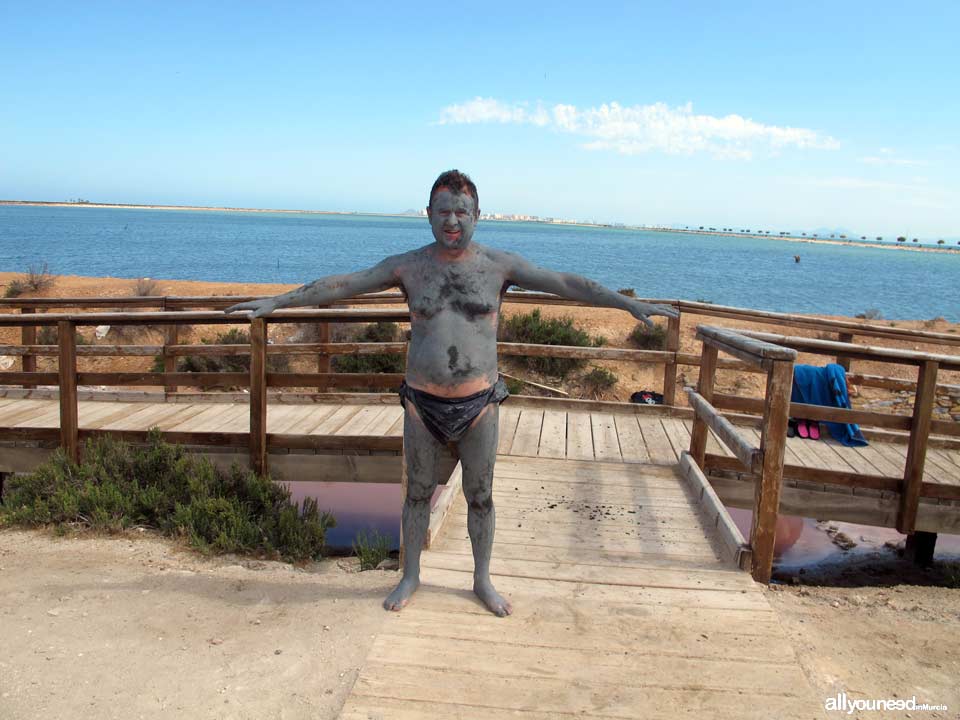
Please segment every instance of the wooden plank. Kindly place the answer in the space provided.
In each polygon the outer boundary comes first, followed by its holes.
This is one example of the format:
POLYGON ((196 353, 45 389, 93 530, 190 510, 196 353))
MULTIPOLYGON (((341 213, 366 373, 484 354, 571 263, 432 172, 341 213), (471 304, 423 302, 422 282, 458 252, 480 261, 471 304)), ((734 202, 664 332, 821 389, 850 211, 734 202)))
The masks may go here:
POLYGON ((521 411, 514 441, 511 448, 510 454, 515 455, 533 457, 537 456, 544 415, 544 411, 525 408, 521 411))
POLYGON ((76 463, 79 459, 79 437, 77 385, 76 327, 68 320, 61 320, 58 324, 59 357, 58 358, 60 419, 59 423, 62 448, 69 459, 76 463))
POLYGON ((0 426, 11 427, 30 418, 38 417, 45 414, 51 407, 59 409, 59 404, 54 400, 20 400, 14 405, 4 408, 0 412, 0 426))
POLYGON ((697 325, 697 339, 706 339, 716 344, 723 344, 738 352, 733 354, 747 362, 757 365, 759 360, 777 360, 794 361, 797 355, 796 351, 757 338, 755 334, 748 334, 744 331, 712 326, 697 325))
POLYGON ((567 443, 566 454, 568 458, 580 460, 592 460, 594 456, 594 449, 592 433, 592 421, 589 413, 577 412, 567 412, 567 443))
POLYGON ((133 411, 116 418, 110 422, 100 423, 98 427, 111 430, 145 430, 155 427, 158 422, 182 412, 182 409, 175 404, 150 404, 140 406, 133 411))
POLYGON ((566 346, 542 344, 502 342, 497 342, 497 348, 498 356, 544 357, 599 360, 619 360, 646 363, 668 362, 674 358, 672 352, 652 350, 643 350, 627 348, 566 346))
POLYGON ((591 425, 595 456, 598 461, 615 462, 622 462, 622 457, 620 449, 613 416, 609 414, 591 413, 591 425))
POLYGON ((908 445, 907 456, 903 478, 903 485, 900 496, 900 510, 897 522, 898 532, 909 534, 915 530, 918 507, 922 488, 925 458, 932 416, 932 409, 935 403, 935 387, 939 367, 937 360, 927 359, 920 365, 917 383, 918 387, 914 402, 913 423, 908 445))
MULTIPOLYGON (((707 404, 713 403, 715 380, 718 357, 718 349, 707 343, 703 343, 697 388, 697 392, 707 404)), ((692 424, 691 437, 689 449, 692 458, 702 468, 706 447, 708 433, 710 429, 706 418, 695 412, 692 424)))
POLYGON ((338 408, 332 413, 324 417, 315 427, 302 429, 298 434, 315 435, 330 435, 334 434, 355 415, 360 412, 363 406, 343 406, 338 408))
POLYGON ((330 455, 292 454, 270 454, 270 472, 273 477, 289 482, 305 478, 307 492, 315 488, 314 482, 392 483, 399 484, 401 480, 402 459, 400 455, 330 455))
POLYGON ((683 452, 687 451, 691 444, 691 436, 683 420, 675 418, 661 418, 661 424, 670 442, 674 452, 679 459, 683 452))
POLYGON ((539 457, 564 458, 566 453, 566 440, 567 422, 566 411, 546 410, 544 414, 538 454, 539 457))
POLYGON ((514 440, 520 415, 521 410, 511 404, 500 406, 499 415, 499 423, 498 454, 509 454, 514 440))
POLYGON ((389 436, 391 428, 398 423, 402 425, 404 414, 404 409, 398 406, 390 405, 385 408, 386 412, 382 415, 366 429, 367 434, 379 436, 389 436))
POLYGON ((612 415, 615 425, 622 456, 623 462, 628 463, 650 463, 650 458, 636 416, 618 415, 612 415))
MULTIPOLYGON (((876 450, 890 460, 892 464, 897 464, 905 468, 907 452, 906 446, 892 443, 875 443, 874 446, 876 450)), ((950 479, 950 473, 943 471, 931 455, 931 451, 928 447, 924 471, 924 481, 937 483, 946 481, 946 484, 951 484, 950 479)))
MULTIPOLYGON (((753 690, 762 677, 765 693, 800 696, 806 686, 802 678, 795 676, 796 661, 756 663, 756 677, 731 678, 729 662, 697 657, 659 656, 654 663, 647 653, 638 653, 532 646, 510 642, 505 648, 483 637, 472 639, 458 638, 456 642, 441 642, 436 638, 386 632, 376 637, 369 657, 370 662, 389 667, 411 665, 436 669, 454 668, 479 678, 500 678, 512 672, 533 681, 543 678, 600 687, 612 685, 619 689, 632 687, 656 690, 668 688, 687 689, 691 686, 753 690), (590 678, 585 677, 584 668, 590 668, 590 678)), ((424 688, 425 700, 432 688, 424 688)))
POLYGON ((883 443, 875 442, 869 445, 855 448, 855 452, 865 459, 876 469, 879 474, 891 477, 902 477, 903 473, 903 463, 895 464, 876 448, 883 443))
POLYGON ((385 414, 391 409, 387 406, 369 406, 362 408, 337 430, 337 434, 352 435, 359 435, 368 434, 369 428, 379 423, 385 414))
POLYGON ((655 418, 648 419, 640 417, 639 423, 651 462, 655 463, 673 465, 677 463, 678 458, 659 420, 655 418))
MULTIPOLYGON (((798 403, 790 403, 790 417, 845 423, 856 423, 865 425, 903 430, 909 430, 911 426, 911 418, 904 416, 866 411, 798 403)), ((749 398, 717 393, 712 402, 716 408, 756 414, 762 411, 764 401, 754 398, 749 398)))
MULTIPOLYGON (((806 441, 807 445, 811 452, 818 460, 818 466, 834 471, 847 473, 854 472, 855 468, 848 463, 824 440, 811 440, 806 441)), ((827 431, 825 427, 821 427, 821 433, 826 433, 827 431)))
MULTIPOLYGON (((557 563, 538 560, 516 560, 494 556, 490 565, 490 573, 495 577, 507 577, 559 582, 644 588, 660 588, 684 590, 707 590, 726 593, 739 594, 751 587, 750 577, 734 570, 698 568, 694 570, 686 569, 679 570, 663 567, 619 567, 600 565, 557 563)), ((473 556, 432 550, 421 558, 421 567, 455 571, 473 574, 473 556)))
POLYGON ((727 555, 728 560, 735 566, 745 569, 750 566, 752 550, 696 462, 688 451, 681 454, 680 466, 694 496, 699 499, 698 506, 701 515, 705 518, 707 526, 716 529, 718 538, 727 555))
POLYGON ((796 657, 791 646, 783 641, 783 631, 764 614, 757 613, 747 620, 730 613, 715 612, 709 618, 652 616, 619 612, 612 608, 600 606, 587 613, 575 605, 564 612, 558 607, 553 615, 548 608, 518 606, 511 622, 505 624, 501 619, 452 607, 439 611, 412 604, 404 612, 403 622, 389 624, 390 633, 450 640, 460 639, 475 640, 479 637, 495 643, 578 650, 602 650, 660 657, 665 656, 713 658, 737 661, 788 662, 796 657), (703 631, 708 631, 715 642, 703 642, 703 631), (671 633, 663 632, 663 621, 669 622, 671 633), (576 632, 571 632, 571 620, 578 620, 576 632))
MULTIPOLYGON (((753 447, 745 441, 732 423, 707 401, 696 392, 691 389, 687 388, 688 399, 698 418, 702 418, 709 427, 745 466, 757 470, 761 459, 760 449, 753 447)), ((699 450, 699 445, 704 443, 698 442, 697 447, 691 446, 694 450, 699 450)), ((693 429, 696 430, 696 422, 693 429)))

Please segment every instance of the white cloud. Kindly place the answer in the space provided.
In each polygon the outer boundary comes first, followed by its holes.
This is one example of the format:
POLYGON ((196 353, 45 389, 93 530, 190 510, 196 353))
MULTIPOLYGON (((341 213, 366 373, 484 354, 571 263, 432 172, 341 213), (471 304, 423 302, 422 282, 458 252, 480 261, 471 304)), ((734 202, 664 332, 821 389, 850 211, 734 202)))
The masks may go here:
POLYGON ((928 164, 927 162, 889 156, 892 151, 885 148, 881 148, 880 152, 884 154, 880 156, 867 156, 859 159, 862 163, 874 166, 924 166, 928 164))
POLYGON ((583 109, 561 103, 547 109, 539 101, 531 111, 529 103, 510 104, 491 98, 479 97, 465 103, 449 105, 441 110, 439 124, 456 124, 497 123, 530 124, 580 136, 588 140, 582 145, 585 149, 614 151, 626 155, 654 152, 688 155, 705 152, 717 157, 748 159, 760 150, 774 154, 786 147, 800 148, 835 149, 840 145, 834 138, 803 128, 766 125, 735 114, 721 117, 695 114, 691 103, 673 108, 661 102, 648 105, 623 106, 616 102, 583 109))

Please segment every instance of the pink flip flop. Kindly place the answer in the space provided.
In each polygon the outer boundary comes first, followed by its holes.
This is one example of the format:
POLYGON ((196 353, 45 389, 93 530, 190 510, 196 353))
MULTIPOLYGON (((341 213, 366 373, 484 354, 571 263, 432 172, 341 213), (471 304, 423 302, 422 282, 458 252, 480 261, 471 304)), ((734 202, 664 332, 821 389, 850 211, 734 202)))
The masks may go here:
POLYGON ((820 440, 820 434, 819 423, 815 421, 808 421, 808 429, 810 438, 816 440, 820 440))
POLYGON ((807 422, 806 420, 799 420, 797 424, 797 433, 801 438, 806 439, 809 437, 807 422))

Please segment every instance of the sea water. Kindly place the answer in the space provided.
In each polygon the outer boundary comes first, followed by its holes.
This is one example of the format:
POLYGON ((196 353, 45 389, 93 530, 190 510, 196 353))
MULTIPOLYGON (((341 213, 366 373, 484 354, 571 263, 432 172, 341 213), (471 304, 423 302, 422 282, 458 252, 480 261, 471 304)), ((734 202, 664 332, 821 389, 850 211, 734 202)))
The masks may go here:
MULTIPOLYGON (((959 322, 960 253, 912 252, 870 247, 789 242, 781 240, 536 223, 480 221, 475 240, 493 247, 521 254, 534 263, 557 270, 582 274, 614 289, 633 287, 641 297, 699 300, 765 310, 852 316, 874 308, 886 319, 928 319, 940 316, 959 322)), ((425 218, 372 216, 27 206, 0 206, 0 271, 22 271, 47 264, 53 274, 240 282, 305 283, 318 277, 366 268, 384 257, 416 248, 433 241, 425 218)))

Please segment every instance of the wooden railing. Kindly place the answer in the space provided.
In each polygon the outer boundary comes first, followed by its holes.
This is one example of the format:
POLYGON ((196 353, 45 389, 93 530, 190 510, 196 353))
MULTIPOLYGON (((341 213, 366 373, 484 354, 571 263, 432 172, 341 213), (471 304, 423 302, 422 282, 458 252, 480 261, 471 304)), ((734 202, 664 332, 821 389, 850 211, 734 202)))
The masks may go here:
POLYGON ((751 573, 758 582, 769 582, 772 570, 776 525, 782 483, 787 424, 796 351, 745 337, 733 331, 701 325, 696 333, 703 346, 697 390, 686 389, 695 415, 691 436, 690 455, 700 468, 704 468, 708 429, 713 430, 734 454, 739 463, 756 476, 754 508, 749 544, 752 552, 751 573), (763 403, 761 441, 759 448, 750 446, 713 404, 715 378, 720 350, 764 372, 767 376, 766 393, 763 403))
POLYGON ((703 344, 697 390, 688 389, 690 404, 696 415, 689 454, 701 469, 735 471, 754 476, 756 492, 750 544, 753 576, 762 581, 769 579, 772 565, 773 537, 782 478, 899 494, 896 528, 911 537, 916 531, 920 497, 960 500, 960 487, 924 481, 924 464, 931 431, 947 436, 960 437, 960 423, 932 420, 938 369, 960 370, 960 357, 866 346, 751 331, 698 326, 698 337, 703 344), (793 362, 798 352, 832 356, 839 354, 868 361, 913 365, 919 369, 913 413, 911 417, 790 402, 793 362), (786 417, 797 417, 820 421, 861 424, 909 432, 903 478, 785 464, 786 417), (763 400, 716 393, 714 387, 720 350, 767 373, 766 395, 763 400), (761 447, 751 447, 722 414, 723 410, 762 416, 761 447), (727 457, 705 453, 707 428, 711 428, 735 456, 727 457))
MULTIPOLYGON (((398 388, 403 376, 390 373, 268 372, 267 358, 282 354, 330 356, 373 353, 406 353, 407 343, 298 343, 271 345, 267 341, 268 324, 288 323, 362 323, 380 321, 409 322, 408 310, 368 308, 360 309, 289 310, 274 312, 269 317, 251 320, 245 315, 227 315, 220 311, 49 313, 0 315, 0 327, 17 327, 34 332, 26 339, 34 341, 37 327, 57 327, 58 345, 0 345, 0 354, 17 355, 34 360, 22 370, 0 372, 0 384, 33 388, 41 385, 58 387, 61 409, 59 430, 32 428, 5 428, 3 439, 59 441, 72 458, 77 458, 81 439, 103 432, 79 429, 77 421, 78 386, 138 386, 215 388, 227 386, 249 390, 250 418, 249 433, 214 433, 180 432, 166 433, 169 441, 192 445, 215 445, 249 448, 252 468, 266 472, 268 449, 299 449, 357 451, 401 451, 401 437, 331 436, 266 433, 267 389, 302 388, 329 390, 362 387, 374 391, 398 388), (218 344, 166 345, 76 345, 77 328, 104 325, 178 327, 186 325, 249 325, 250 345, 218 344), (179 372, 167 369, 163 372, 91 372, 78 369, 78 360, 85 357, 122 356, 159 356, 172 360, 185 355, 223 356, 250 355, 250 372, 179 372), (37 356, 58 357, 57 372, 37 372, 35 362, 37 356)), ((669 363, 674 359, 669 352, 600 347, 593 348, 498 342, 499 355, 587 359, 603 359, 669 363)), ((124 431, 115 433, 131 441, 143 441, 147 432, 124 431)), ((236 298, 217 302, 230 305, 236 298)))
MULTIPOLYGON (((645 299, 645 301, 667 304, 686 316, 725 318, 784 327, 794 327, 836 336, 839 343, 831 357, 847 369, 849 382, 859 385, 901 391, 916 391, 916 383, 898 378, 851 372, 851 360, 858 359, 857 348, 848 347, 859 337, 892 340, 942 347, 951 351, 960 346, 960 337, 956 334, 913 330, 865 322, 816 318, 800 315, 756 310, 681 300, 645 299)), ((7 308, 26 314, 53 308, 97 308, 156 309, 172 312, 186 312, 201 309, 222 309, 238 302, 260 298, 265 296, 157 296, 153 297, 0 299, 0 310, 7 308)), ((665 405, 675 405, 679 366, 699 366, 700 355, 681 351, 680 334, 681 322, 679 318, 667 321, 665 347, 658 351, 622 350, 618 353, 603 352, 591 355, 578 355, 586 359, 626 359, 663 365, 662 391, 665 405)), ((219 346, 178 346, 178 322, 167 325, 165 345, 130 349, 118 346, 115 352, 108 346, 79 347, 79 355, 163 354, 165 371, 173 373, 178 355, 199 354, 236 354, 236 347, 227 352, 219 346)), ((334 348, 329 342, 329 323, 317 321, 319 342, 311 346, 284 346, 284 351, 271 349, 267 352, 316 352, 318 373, 330 373, 330 357, 337 352, 393 352, 392 348, 359 348, 350 351, 344 343, 334 348)), ((36 326, 23 325, 20 347, 0 347, 0 354, 22 355, 22 367, 25 372, 35 371, 37 356, 57 354, 56 347, 36 346, 36 326)), ((543 293, 510 291, 504 296, 507 303, 567 306, 586 304, 543 293)), ((334 307, 374 305, 405 304, 402 293, 386 292, 366 295, 335 302, 334 307)), ((750 372, 761 372, 749 363, 736 359, 720 358, 718 368, 750 372)), ((959 393, 960 384, 935 384, 935 394, 959 393)), ((166 389, 174 391, 177 384, 169 382, 166 389)))

